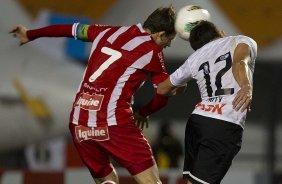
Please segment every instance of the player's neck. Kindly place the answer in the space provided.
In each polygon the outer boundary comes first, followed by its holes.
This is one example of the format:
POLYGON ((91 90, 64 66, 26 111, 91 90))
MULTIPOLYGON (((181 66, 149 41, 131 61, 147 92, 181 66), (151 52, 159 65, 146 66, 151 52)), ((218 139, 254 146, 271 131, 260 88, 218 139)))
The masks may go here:
POLYGON ((152 35, 151 30, 147 29, 149 28, 144 28, 145 32, 151 35, 152 35))

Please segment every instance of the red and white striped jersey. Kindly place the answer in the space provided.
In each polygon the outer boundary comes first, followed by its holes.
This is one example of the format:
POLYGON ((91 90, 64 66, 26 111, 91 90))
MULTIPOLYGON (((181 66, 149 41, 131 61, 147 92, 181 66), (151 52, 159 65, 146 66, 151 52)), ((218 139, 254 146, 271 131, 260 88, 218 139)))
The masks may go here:
MULTIPOLYGON (((162 48, 154 42, 150 35, 144 31, 141 24, 137 24, 129 27, 118 27, 95 25, 87 26, 87 39, 93 43, 87 67, 84 73, 83 79, 78 89, 70 116, 70 122, 76 124, 92 127, 101 126, 109 126, 123 124, 133 121, 132 102, 134 94, 146 79, 150 73, 153 84, 158 84, 168 77, 164 67, 164 58, 162 48)), ((78 33, 76 28, 79 24, 74 24, 72 34, 76 38, 78 33)))

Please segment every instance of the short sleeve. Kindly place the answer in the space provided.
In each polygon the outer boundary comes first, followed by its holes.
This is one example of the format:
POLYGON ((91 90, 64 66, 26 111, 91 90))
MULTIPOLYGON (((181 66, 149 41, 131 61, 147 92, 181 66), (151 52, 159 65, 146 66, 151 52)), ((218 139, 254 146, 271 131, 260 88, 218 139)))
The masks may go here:
POLYGON ((189 59, 187 59, 185 63, 181 66, 173 73, 170 76, 170 80, 172 84, 172 85, 177 86, 182 86, 186 85, 186 83, 192 79, 192 74, 189 62, 189 59))
POLYGON ((244 43, 248 45, 249 45, 251 52, 251 56, 252 60, 255 60, 257 56, 257 43, 251 38, 246 36, 240 35, 236 37, 236 45, 238 45, 240 43, 244 43))

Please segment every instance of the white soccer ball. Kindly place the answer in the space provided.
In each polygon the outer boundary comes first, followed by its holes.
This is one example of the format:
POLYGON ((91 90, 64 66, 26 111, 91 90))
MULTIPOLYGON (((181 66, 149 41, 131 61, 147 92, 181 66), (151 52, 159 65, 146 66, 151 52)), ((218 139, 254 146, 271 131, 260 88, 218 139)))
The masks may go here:
POLYGON ((195 5, 189 5, 182 8, 178 11, 176 15, 175 28, 177 33, 179 37, 185 40, 189 40, 190 33, 193 27, 195 27, 199 21, 204 20, 210 21, 210 14, 207 10, 195 5))

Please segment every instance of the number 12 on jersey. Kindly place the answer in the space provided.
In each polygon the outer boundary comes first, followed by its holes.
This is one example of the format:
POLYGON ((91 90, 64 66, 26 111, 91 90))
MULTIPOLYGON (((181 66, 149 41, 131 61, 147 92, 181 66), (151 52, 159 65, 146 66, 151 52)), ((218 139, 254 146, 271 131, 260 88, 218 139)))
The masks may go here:
MULTIPOLYGON (((225 67, 220 70, 216 75, 215 80, 215 85, 217 89, 216 90, 214 96, 225 95, 229 95, 234 93, 234 88, 222 88, 222 78, 225 73, 231 68, 232 64, 232 60, 230 52, 220 56, 216 59, 215 64, 224 61, 226 61, 226 63, 225 67)), ((206 87, 208 96, 211 97, 213 96, 213 90, 211 86, 210 70, 210 66, 208 61, 201 64, 198 71, 203 70, 204 76, 206 83, 206 87)))

